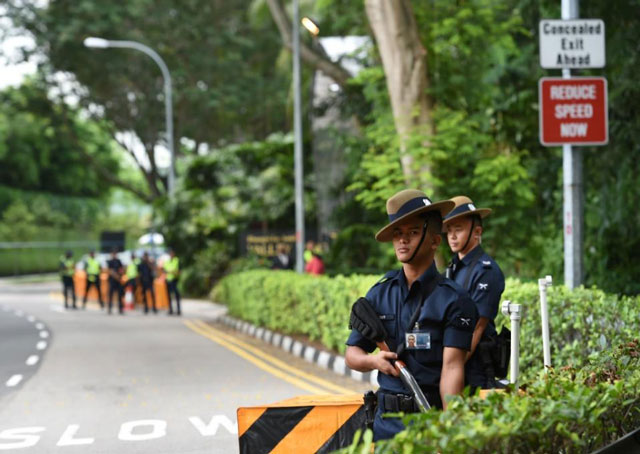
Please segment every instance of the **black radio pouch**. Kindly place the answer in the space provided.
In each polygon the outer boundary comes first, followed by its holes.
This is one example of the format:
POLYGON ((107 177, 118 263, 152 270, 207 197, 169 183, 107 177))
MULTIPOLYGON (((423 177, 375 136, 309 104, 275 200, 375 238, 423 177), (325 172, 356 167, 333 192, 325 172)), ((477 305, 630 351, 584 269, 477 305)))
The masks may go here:
POLYGON ((368 390, 364 395, 365 424, 365 428, 373 430, 373 423, 375 418, 376 410, 378 404, 378 400, 377 391, 375 392, 368 390))
POLYGON ((511 350, 511 331, 504 326, 496 337, 496 345, 492 352, 495 375, 498 379, 506 378, 509 369, 509 365, 511 350))

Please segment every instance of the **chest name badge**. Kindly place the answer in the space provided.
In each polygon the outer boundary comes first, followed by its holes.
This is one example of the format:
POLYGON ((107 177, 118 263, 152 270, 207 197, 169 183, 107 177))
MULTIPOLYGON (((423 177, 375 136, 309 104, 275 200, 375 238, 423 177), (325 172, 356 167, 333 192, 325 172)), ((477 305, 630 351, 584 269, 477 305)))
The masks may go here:
POLYGON ((405 348, 408 350, 426 350, 431 348, 430 337, 430 332, 410 332, 405 334, 405 348))

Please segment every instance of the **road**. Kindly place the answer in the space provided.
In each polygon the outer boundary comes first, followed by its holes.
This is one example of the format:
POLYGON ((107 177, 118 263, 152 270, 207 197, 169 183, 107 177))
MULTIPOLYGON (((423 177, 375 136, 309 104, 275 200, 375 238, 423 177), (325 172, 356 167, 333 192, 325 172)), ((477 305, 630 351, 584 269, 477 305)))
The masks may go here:
MULTIPOLYGON (((310 366, 300 366, 300 372, 267 364, 271 350, 208 323, 217 315, 210 305, 184 308, 185 318, 171 317, 165 314, 145 315, 138 311, 108 316, 93 302, 84 310, 62 310, 58 282, 38 283, 18 283, 2 280, 0 284, 0 451, 32 453, 238 453, 236 413, 238 407, 269 403, 304 394, 335 394, 361 391, 363 385, 310 366)), ((295 360, 281 357, 297 368, 295 360)))

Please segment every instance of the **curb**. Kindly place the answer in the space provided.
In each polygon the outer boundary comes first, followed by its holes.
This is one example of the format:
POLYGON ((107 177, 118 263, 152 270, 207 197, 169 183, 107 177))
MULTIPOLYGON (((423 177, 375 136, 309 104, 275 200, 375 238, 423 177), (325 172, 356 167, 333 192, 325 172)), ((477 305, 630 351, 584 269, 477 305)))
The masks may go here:
POLYGON ((364 373, 353 370, 347 367, 343 356, 334 354, 323 350, 319 350, 312 346, 299 341, 295 340, 289 336, 283 335, 261 327, 257 327, 248 322, 236 319, 225 315, 218 318, 222 323, 243 333, 264 341, 272 345, 318 366, 331 371, 339 375, 351 378, 357 381, 369 383, 377 387, 377 370, 364 373))

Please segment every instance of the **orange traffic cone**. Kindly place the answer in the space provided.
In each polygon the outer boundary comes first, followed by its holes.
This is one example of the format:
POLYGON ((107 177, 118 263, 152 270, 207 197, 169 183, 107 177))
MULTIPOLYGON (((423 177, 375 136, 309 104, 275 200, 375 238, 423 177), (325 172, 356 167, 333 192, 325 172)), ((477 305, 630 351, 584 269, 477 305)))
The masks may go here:
POLYGON ((133 290, 131 286, 128 286, 125 293, 124 300, 124 309, 128 311, 130 311, 134 309, 134 299, 133 290))

